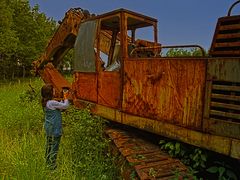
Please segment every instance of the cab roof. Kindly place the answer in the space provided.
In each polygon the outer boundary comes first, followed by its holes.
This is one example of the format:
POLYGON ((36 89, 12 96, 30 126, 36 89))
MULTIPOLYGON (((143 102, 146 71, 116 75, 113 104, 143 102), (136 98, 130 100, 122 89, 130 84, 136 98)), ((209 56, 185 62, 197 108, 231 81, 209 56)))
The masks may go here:
POLYGON ((128 19, 127 18, 128 24, 128 29, 133 29, 150 26, 156 23, 157 23, 157 19, 138 13, 122 8, 114 10, 113 11, 102 14, 89 19, 89 20, 96 19, 105 19, 105 24, 106 24, 110 27, 114 28, 119 20, 116 16, 117 16, 120 14, 125 14, 128 19))

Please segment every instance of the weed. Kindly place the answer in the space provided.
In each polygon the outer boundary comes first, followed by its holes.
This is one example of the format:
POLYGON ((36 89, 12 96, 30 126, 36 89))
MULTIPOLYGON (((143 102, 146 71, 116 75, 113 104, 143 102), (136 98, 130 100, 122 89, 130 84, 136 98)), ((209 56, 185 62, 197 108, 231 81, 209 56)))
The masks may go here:
POLYGON ((96 116, 92 116, 88 109, 81 110, 77 110, 73 108, 70 108, 67 113, 64 119, 65 123, 67 123, 66 121, 71 120, 68 123, 68 133, 69 145, 72 151, 71 155, 73 160, 73 168, 77 174, 76 173, 76 177, 85 177, 88 179, 95 179, 97 178, 104 179, 110 175, 115 176, 112 170, 114 169, 113 163, 113 159, 109 156, 108 147, 108 140, 104 138, 103 132, 106 122, 101 118, 96 116), (93 168, 96 171, 92 171, 93 168))
MULTIPOLYGON (((209 162, 208 158, 214 158, 210 155, 214 156, 210 152, 205 150, 174 141, 160 140, 159 144, 160 144, 161 149, 167 151, 170 156, 175 157, 179 159, 186 165, 189 167, 185 178, 183 175, 182 179, 191 177, 191 179, 199 179, 201 180, 203 178, 197 177, 198 174, 198 176, 202 174, 206 176, 210 176, 210 179, 215 178, 213 179, 226 180, 234 180, 238 179, 238 175, 236 174, 236 170, 233 169, 233 166, 228 165, 225 161, 221 162, 209 162), (209 156, 207 156, 207 152, 209 153, 209 156)), ((178 177, 182 176, 178 171, 174 172, 175 175, 175 179, 178 179, 178 177)))
MULTIPOLYGON (((172 141, 160 140, 159 144, 160 144, 161 149, 167 151, 168 153, 171 157, 175 157, 181 160, 185 165, 189 166, 189 172, 187 173, 187 177, 189 177, 196 178, 195 174, 196 174, 202 169, 206 167, 207 155, 205 154, 207 153, 202 150, 198 148, 194 148, 183 144, 178 142, 172 141)), ((178 175, 175 171, 176 177, 178 177, 178 175)))
POLYGON ((64 133, 62 138, 58 155, 58 168, 52 172, 46 168, 44 156, 45 152, 45 136, 43 126, 44 115, 40 103, 39 91, 43 83, 38 79, 31 81, 31 88, 28 81, 21 83, 5 85, 0 87, 0 105, 1 103, 0 113, 0 179, 42 179, 46 180, 51 179, 117 179, 116 167, 113 165, 112 160, 113 159, 108 151, 108 140, 103 137, 103 131, 106 121, 98 117, 94 116, 87 110, 80 111, 73 108, 63 113, 63 119, 64 133))
POLYGON ((130 179, 133 180, 135 180, 137 177, 136 171, 133 170, 130 175, 130 179))
POLYGON ((155 178, 157 174, 156 170, 154 168, 150 168, 148 173, 149 175, 150 176, 155 178))
POLYGON ((215 161, 214 163, 215 165, 208 168, 207 171, 211 173, 216 175, 217 176, 219 180, 236 180, 238 179, 237 176, 232 169, 231 166, 227 165, 226 163, 222 162, 215 161))

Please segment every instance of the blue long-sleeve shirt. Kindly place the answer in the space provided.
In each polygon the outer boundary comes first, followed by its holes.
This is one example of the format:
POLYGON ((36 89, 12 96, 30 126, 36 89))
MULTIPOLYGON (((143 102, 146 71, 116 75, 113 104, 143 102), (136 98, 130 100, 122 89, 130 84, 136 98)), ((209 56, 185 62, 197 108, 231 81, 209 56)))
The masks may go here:
POLYGON ((45 121, 44 125, 47 137, 48 136, 53 136, 57 137, 62 135, 62 121, 61 110, 68 108, 69 104, 69 102, 68 100, 64 100, 64 102, 59 102, 55 100, 50 100, 46 103, 45 112, 45 121))

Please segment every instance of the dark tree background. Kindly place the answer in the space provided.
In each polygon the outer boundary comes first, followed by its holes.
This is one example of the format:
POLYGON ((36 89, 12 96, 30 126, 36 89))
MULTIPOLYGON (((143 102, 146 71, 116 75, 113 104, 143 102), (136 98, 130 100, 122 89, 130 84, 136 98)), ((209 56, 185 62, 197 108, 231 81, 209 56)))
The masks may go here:
POLYGON ((37 5, 31 8, 29 4, 28 0, 0 0, 0 65, 0 80, 10 79, 14 79, 16 77, 24 77, 30 75, 31 65, 32 61, 36 60, 44 50, 50 37, 51 37, 57 26, 57 23, 53 19, 49 18, 43 13, 39 12, 39 6, 37 5))

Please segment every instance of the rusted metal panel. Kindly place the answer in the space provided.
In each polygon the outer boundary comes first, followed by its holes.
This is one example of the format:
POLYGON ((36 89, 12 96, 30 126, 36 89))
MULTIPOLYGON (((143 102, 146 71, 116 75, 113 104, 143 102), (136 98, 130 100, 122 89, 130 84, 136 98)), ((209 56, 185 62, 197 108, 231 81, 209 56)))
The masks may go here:
POLYGON ((239 24, 232 24, 234 25, 229 25, 221 26, 220 25, 219 30, 234 30, 239 28, 239 24))
POLYGON ((101 51, 107 54, 109 53, 109 51, 111 44, 111 32, 108 33, 104 31, 101 31, 100 37, 98 38, 100 38, 99 45, 101 51))
POLYGON ((153 58, 155 59, 133 60, 133 59, 125 61, 124 66, 124 84, 123 107, 123 111, 140 116, 148 117, 166 122, 175 124, 186 127, 201 129, 201 124, 203 103, 205 76, 206 67, 205 65, 206 59, 171 59, 163 58, 159 59, 153 58))
POLYGON ((235 91, 240 92, 240 86, 233 86, 235 85, 230 86, 218 85, 212 85, 212 89, 213 88, 216 90, 231 91, 235 91))
POLYGON ((120 76, 119 72, 113 72, 101 71, 103 72, 99 72, 98 79, 98 103, 105 106, 117 108, 119 107, 120 93, 120 76))
POLYGON ((233 138, 240 139, 240 124, 238 124, 234 122, 222 120, 211 118, 212 119, 208 119, 204 120, 204 127, 206 128, 208 133, 214 134, 218 134, 224 136, 230 137, 233 138))
POLYGON ((207 80, 210 84, 206 89, 204 120, 204 131, 209 133, 214 134, 222 135, 234 138, 240 139, 240 86, 240 58, 209 58, 207 66, 207 80))
MULTIPOLYGON (((149 16, 148 16, 138 13, 125 9, 121 8, 122 9, 118 9, 107 13, 102 14, 97 17, 102 19, 108 17, 113 16, 120 13, 123 14, 130 15, 128 16, 138 17, 136 18, 143 20, 141 21, 150 22, 157 22, 157 19, 153 18, 149 16)), ((145 26, 144 22, 143 25, 140 27, 144 27, 145 26)))
POLYGON ((211 95, 211 99, 212 98, 223 100, 236 101, 240 102, 240 96, 231 95, 217 94, 212 93, 211 95))
POLYGON ((219 43, 214 46, 218 48, 229 46, 227 47, 233 47, 240 46, 240 42, 233 42, 229 43, 219 43))
MULTIPOLYGON (((206 78, 205 94, 204 101, 204 108, 203 117, 207 119, 208 117, 209 119, 209 113, 210 109, 209 106, 210 108, 211 98, 211 93, 212 81, 206 78)), ((204 118, 203 120, 203 131, 205 127, 204 124, 204 118)))
POLYGON ((210 110, 210 114, 213 115, 220 116, 224 116, 224 117, 232 119, 232 118, 240 120, 240 116, 238 114, 234 113, 220 111, 214 110, 210 110))
POLYGON ((73 89, 75 92, 76 98, 77 98, 94 102, 97 102, 97 80, 96 73, 81 73, 77 72, 73 74, 75 75, 74 76, 73 89))
MULTIPOLYGON (((240 33, 233 33, 231 34, 218 34, 216 38, 222 39, 233 38, 240 38, 240 33)), ((229 43, 230 45, 232 44, 230 43, 229 43)))
POLYGON ((96 53, 94 49, 95 42, 98 22, 97 20, 93 20, 91 21, 87 21, 80 24, 78 35, 75 42, 74 46, 75 52, 74 50, 73 67, 75 71, 84 72, 96 72, 96 66, 95 62, 96 58, 96 53))
POLYGON ((209 76, 208 79, 211 80, 225 81, 234 82, 240 82, 240 58, 210 58, 208 61, 208 67, 207 72, 209 76))
POLYGON ((57 97, 61 97, 62 95, 62 88, 67 87, 70 89, 72 87, 71 85, 55 67, 50 63, 46 65, 43 71, 40 72, 42 78, 45 83, 49 83, 53 85, 56 91, 55 96, 57 97))
POLYGON ((93 112, 104 118, 109 119, 113 121, 115 121, 121 123, 122 123, 121 120, 121 112, 115 109, 100 105, 98 105, 92 109, 93 112))
POLYGON ((232 145, 231 152, 230 153, 233 158, 235 158, 240 159, 239 156, 240 158, 240 141, 238 140, 232 140, 232 145))
MULTIPOLYGON (((230 154, 231 149, 231 145, 232 139, 230 138, 219 136, 208 134, 201 132, 188 129, 190 128, 185 128, 181 127, 171 124, 147 118, 139 117, 138 117, 134 115, 125 114, 125 112, 122 116, 122 123, 125 124, 133 126, 141 129, 145 129, 145 130, 171 138, 185 142, 193 145, 211 150, 223 154, 232 156, 232 154, 230 154)), ((240 142, 239 140, 236 142, 240 142)), ((238 158, 240 159, 240 155, 238 158)))
POLYGON ((240 56, 240 41, 239 39, 240 35, 239 31, 240 27, 240 16, 238 15, 236 16, 228 16, 219 18, 216 27, 215 32, 209 53, 212 56, 218 57, 223 56, 227 57, 240 56))
POLYGON ((227 108, 233 110, 239 110, 239 105, 230 104, 217 102, 211 102, 211 104, 209 105, 221 108, 227 108))

